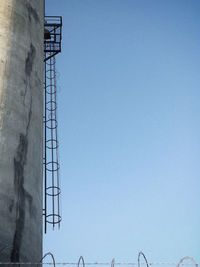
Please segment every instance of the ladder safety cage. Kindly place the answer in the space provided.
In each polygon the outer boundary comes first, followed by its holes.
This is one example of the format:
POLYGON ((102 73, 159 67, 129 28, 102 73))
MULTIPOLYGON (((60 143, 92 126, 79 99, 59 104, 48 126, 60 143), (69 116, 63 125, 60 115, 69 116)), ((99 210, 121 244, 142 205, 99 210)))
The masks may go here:
POLYGON ((57 123, 57 88, 56 55, 61 52, 62 28, 62 17, 45 16, 44 31, 44 62, 45 66, 44 74, 44 78, 43 117, 43 176, 44 200, 43 198, 44 231, 46 234, 47 230, 47 224, 51 224, 53 228, 57 225, 60 227, 61 218, 60 211, 60 195, 61 191, 60 187, 59 166, 58 150, 59 144, 58 140, 57 123))

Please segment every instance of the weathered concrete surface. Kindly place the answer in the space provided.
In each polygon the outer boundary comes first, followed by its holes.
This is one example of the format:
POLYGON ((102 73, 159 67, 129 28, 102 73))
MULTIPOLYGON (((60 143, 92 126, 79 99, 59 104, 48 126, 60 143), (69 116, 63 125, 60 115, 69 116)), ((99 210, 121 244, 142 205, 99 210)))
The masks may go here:
POLYGON ((21 261, 38 262, 42 256, 42 89, 43 67, 43 0, 0 0, 0 261, 6 261, 17 262, 21 261))

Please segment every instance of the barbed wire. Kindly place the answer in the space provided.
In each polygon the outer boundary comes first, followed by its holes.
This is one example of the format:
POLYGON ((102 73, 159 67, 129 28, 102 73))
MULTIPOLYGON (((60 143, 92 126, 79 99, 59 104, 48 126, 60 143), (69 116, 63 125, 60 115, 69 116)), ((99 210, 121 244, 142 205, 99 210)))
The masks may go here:
POLYGON ((54 265, 54 267, 56 267, 55 259, 52 253, 51 252, 47 252, 42 258, 40 262, 41 262, 42 265, 44 259, 48 256, 50 256, 53 262, 52 261, 52 265, 54 265))
MULTIPOLYGON (((22 265, 54 265, 54 263, 52 262, 0 262, 0 266, 2 264, 17 265, 21 264, 22 265)), ((176 265, 177 267, 179 266, 190 265, 194 265, 199 266, 199 264, 197 263, 180 263, 178 266, 177 262, 149 262, 148 264, 149 266, 154 265, 176 265)), ((111 265, 111 263, 109 262, 86 262, 85 261, 84 266, 89 265, 111 265)), ((131 265, 135 266, 136 264, 138 267, 138 263, 136 262, 115 262, 114 265, 131 265)), ((77 267, 77 263, 73 262, 55 262, 56 265, 76 265, 77 267)), ((140 262, 140 265, 147 265, 146 262, 140 262)))
POLYGON ((147 267, 149 267, 149 265, 146 257, 143 252, 140 251, 138 255, 138 267, 140 267, 141 263, 140 262, 141 255, 144 259, 147 267))
MULTIPOLYGON (((200 266, 199 265, 192 257, 187 256, 182 258, 178 263, 177 265, 177 262, 148 262, 148 261, 145 255, 141 250, 138 255, 138 261, 136 262, 115 262, 115 258, 113 258, 111 262, 85 262, 83 257, 81 255, 79 258, 78 263, 74 262, 56 262, 52 253, 50 252, 46 253, 42 258, 40 262, 0 262, 0 265, 39 265, 37 266, 46 265, 53 265, 54 267, 57 265, 75 265, 78 267, 81 265, 84 267, 87 265, 104 265, 104 266, 108 265, 111 267, 115 267, 115 265, 129 265, 141 267, 141 265, 146 265, 146 267, 148 267, 154 265, 175 265, 178 267, 186 265, 193 265, 196 267, 200 266), (43 261, 47 256, 51 256, 52 262, 43 262, 43 261), (142 257, 144 260, 144 262, 141 262, 140 258, 142 257), (186 262, 184 261, 190 261, 190 263, 186 262)), ((1 253, 5 248, 4 246, 4 249, 0 250, 1 253)))

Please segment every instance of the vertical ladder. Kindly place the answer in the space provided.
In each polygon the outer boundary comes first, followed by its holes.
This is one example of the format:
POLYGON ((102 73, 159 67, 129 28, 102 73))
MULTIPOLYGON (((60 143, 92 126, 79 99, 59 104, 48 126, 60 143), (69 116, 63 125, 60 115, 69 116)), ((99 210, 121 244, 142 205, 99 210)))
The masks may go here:
POLYGON ((43 100, 44 104, 43 118, 43 157, 44 195, 44 206, 43 210, 44 220, 44 228, 45 234, 47 231, 47 224, 51 224, 53 229, 57 224, 60 228, 61 217, 60 212, 60 197, 61 191, 60 186, 59 167, 58 147, 59 147, 57 127, 57 94, 56 59, 56 55, 61 52, 61 41, 62 37, 61 33, 62 25, 62 17, 45 17, 44 51, 45 58, 44 61, 45 66, 44 77, 44 96, 43 100))

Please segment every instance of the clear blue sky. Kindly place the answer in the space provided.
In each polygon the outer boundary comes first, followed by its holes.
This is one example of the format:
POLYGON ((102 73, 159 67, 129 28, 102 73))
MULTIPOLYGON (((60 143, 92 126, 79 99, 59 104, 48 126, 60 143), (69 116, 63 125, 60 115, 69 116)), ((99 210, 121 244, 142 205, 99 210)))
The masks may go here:
POLYGON ((62 213, 63 219, 60 231, 49 231, 44 238, 44 252, 52 250, 57 261, 77 261, 80 255, 84 256, 86 261, 110 261, 114 257, 119 261, 136 261, 138 251, 143 250, 150 261, 178 261, 182 256, 190 255, 200 262, 200 104, 200 1, 196 0, 46 0, 47 15, 62 15, 64 24, 63 33, 63 52, 57 58, 57 68, 60 73, 59 84, 60 88, 59 99, 59 127, 62 193, 62 213))

